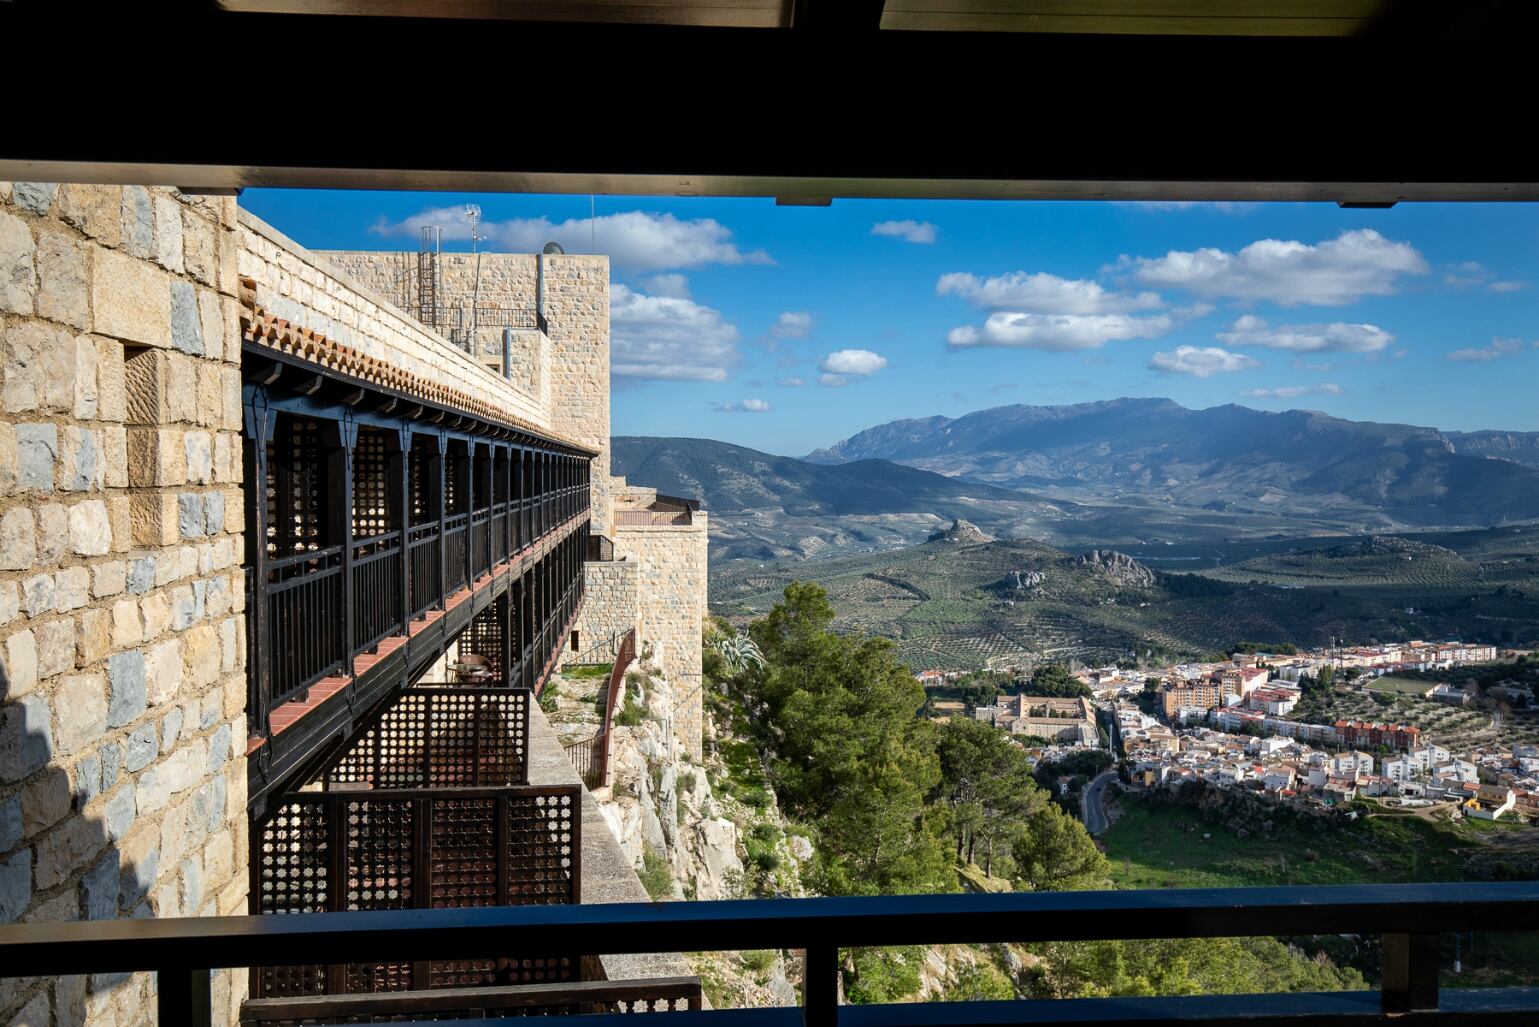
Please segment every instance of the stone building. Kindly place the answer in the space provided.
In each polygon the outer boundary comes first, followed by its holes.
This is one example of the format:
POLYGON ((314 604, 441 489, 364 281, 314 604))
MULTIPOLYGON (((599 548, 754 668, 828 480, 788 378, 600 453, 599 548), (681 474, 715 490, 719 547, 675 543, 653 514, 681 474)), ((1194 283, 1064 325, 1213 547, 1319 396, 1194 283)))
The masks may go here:
MULTIPOLYGON (((500 684, 537 686, 560 661, 634 627, 678 683, 698 682, 706 548, 704 518, 609 478, 608 269, 605 257, 483 254, 475 333, 418 319, 418 301, 395 278, 402 254, 313 254, 239 208, 233 198, 133 186, 0 183, 0 905, 0 923, 283 912, 283 897, 252 859, 298 789, 312 780, 328 796, 343 742, 352 759, 430 663, 488 653, 500 684), (667 516, 632 524, 630 514, 661 503, 667 516)), ((0 981, 0 1024, 148 1023, 156 1000, 148 974, 0 981)), ((233 1017, 255 982, 243 971, 222 971, 212 980, 216 1006, 233 1017)), ((443 255, 440 304, 467 290, 463 255, 443 255)), ((699 753, 699 711, 673 724, 682 743, 699 753)))

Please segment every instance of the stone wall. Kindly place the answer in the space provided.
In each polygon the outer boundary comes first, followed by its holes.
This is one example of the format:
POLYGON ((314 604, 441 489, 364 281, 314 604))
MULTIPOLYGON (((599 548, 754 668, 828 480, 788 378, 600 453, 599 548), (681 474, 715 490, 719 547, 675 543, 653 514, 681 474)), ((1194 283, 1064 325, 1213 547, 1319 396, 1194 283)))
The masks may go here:
MULTIPOLYGON (((247 903, 246 739, 240 359, 237 313, 237 214, 233 199, 188 197, 168 188, 0 183, 0 665, 0 923, 244 913, 247 903)), ((0 981, 0 1023, 130 1025, 152 1021, 153 981, 142 975, 0 981)), ((245 991, 244 970, 215 976, 216 1009, 231 1014, 245 991)))
MULTIPOLYGON (((585 596, 576 627, 579 637, 579 654, 590 650, 604 640, 637 628, 640 622, 638 587, 639 562, 633 559, 617 559, 612 561, 588 562, 584 564, 585 596)), ((606 648, 593 651, 588 657, 568 659, 567 663, 604 663, 613 660, 613 652, 606 648)))
POLYGON ((702 649, 703 624, 707 609, 708 516, 696 511, 689 525, 644 526, 618 525, 614 528, 615 552, 637 562, 642 645, 651 645, 655 660, 672 684, 675 735, 696 762, 702 757, 703 705, 702 649))
POLYGON ((507 410, 513 416, 541 428, 561 433, 549 415, 551 399, 540 382, 534 384, 540 391, 532 393, 515 386, 396 307, 369 286, 378 276, 365 276, 363 282, 354 281, 352 264, 339 273, 335 263, 303 248, 251 214, 239 212, 240 243, 239 266, 241 275, 256 280, 257 303, 270 312, 413 374, 462 391, 507 410))
MULTIPOLYGON (((478 295, 476 254, 441 253, 438 304, 449 311, 443 325, 445 331, 462 320, 454 311, 466 310, 463 320, 467 326, 472 299, 480 306, 535 312, 541 261, 544 266, 546 332, 515 331, 514 380, 541 405, 542 417, 552 432, 600 451, 592 463, 593 531, 607 535, 610 530, 609 464, 610 456, 609 263, 605 256, 480 253, 478 295)), ((330 264, 354 284, 391 300, 409 312, 417 309, 416 254, 366 251, 318 251, 312 255, 330 264)), ((453 350, 484 371, 488 365, 500 367, 502 328, 490 327, 479 330, 469 352, 453 350)))

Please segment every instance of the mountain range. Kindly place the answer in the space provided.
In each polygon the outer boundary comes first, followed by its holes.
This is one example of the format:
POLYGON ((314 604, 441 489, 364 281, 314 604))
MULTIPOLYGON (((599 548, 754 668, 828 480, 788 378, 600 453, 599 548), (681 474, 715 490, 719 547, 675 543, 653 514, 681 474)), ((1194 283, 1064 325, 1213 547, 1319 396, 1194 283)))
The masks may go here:
POLYGON ((894 421, 871 428, 806 456, 809 462, 834 466, 849 461, 883 459, 952 476, 1079 503, 1130 503, 1198 510, 1333 518, 1374 530, 1436 526, 1480 526, 1539 517, 1539 433, 1495 432, 1457 433, 1410 425, 1352 421, 1312 411, 1264 412, 1232 404, 1194 411, 1167 399, 1126 398, 1063 406, 1006 405, 952 418, 938 416, 894 421))
POLYGON ((660 492, 699 499, 711 516, 712 560, 802 558, 840 553, 891 549, 924 541, 929 535, 960 517, 978 524, 994 534, 1007 537, 1035 532, 1040 522, 1073 516, 1074 504, 1040 498, 1000 486, 970 481, 879 459, 850 460, 831 467, 706 439, 616 436, 612 441, 612 471, 656 487, 660 492))

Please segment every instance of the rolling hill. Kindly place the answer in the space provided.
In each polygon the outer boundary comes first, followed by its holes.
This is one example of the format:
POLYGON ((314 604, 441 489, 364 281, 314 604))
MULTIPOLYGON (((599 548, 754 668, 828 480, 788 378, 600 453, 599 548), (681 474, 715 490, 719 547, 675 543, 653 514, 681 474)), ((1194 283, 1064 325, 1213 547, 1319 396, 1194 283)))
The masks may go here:
POLYGON ((958 518, 970 520, 995 535, 1038 533, 1041 523, 1074 514, 1073 504, 1042 500, 1025 493, 983 483, 970 482, 879 459, 849 461, 836 466, 822 466, 708 439, 614 437, 612 471, 667 493, 699 499, 711 516, 713 560, 803 558, 833 553, 890 549, 921 541, 958 518))

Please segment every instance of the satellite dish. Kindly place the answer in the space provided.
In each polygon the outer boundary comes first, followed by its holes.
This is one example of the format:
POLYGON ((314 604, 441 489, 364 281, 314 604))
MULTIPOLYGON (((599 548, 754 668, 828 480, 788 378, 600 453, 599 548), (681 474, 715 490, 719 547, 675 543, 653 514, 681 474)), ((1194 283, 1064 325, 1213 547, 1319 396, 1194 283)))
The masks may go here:
POLYGON ((543 253, 548 255, 553 254, 564 254, 564 250, 558 242, 552 241, 544 245, 543 253))

